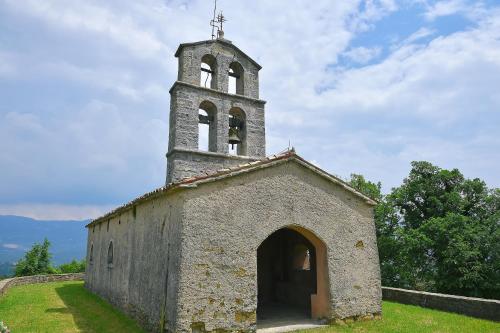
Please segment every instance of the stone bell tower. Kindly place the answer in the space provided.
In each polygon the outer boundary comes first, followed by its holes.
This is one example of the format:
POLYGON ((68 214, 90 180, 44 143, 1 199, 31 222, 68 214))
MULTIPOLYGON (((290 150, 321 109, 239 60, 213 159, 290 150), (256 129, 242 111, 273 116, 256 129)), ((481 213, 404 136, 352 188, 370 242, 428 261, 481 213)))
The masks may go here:
POLYGON ((170 108, 169 143, 167 157, 167 184, 186 178, 265 158, 265 124, 264 109, 265 101, 259 99, 259 87, 258 72, 262 67, 243 52, 230 41, 223 38, 223 34, 219 34, 218 38, 199 42, 181 44, 174 55, 179 59, 178 78, 170 90, 171 100, 170 108), (207 137, 208 145, 202 148, 200 139, 203 133, 207 137), (207 131, 202 133, 203 125, 207 131))

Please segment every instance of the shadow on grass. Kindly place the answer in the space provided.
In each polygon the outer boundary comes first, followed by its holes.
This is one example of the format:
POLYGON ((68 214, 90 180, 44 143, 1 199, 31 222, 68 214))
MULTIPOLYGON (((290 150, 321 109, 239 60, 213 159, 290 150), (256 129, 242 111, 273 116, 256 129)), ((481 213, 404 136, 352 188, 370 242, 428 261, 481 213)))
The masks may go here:
POLYGON ((86 333, 97 332, 101 333, 112 332, 143 332, 135 322, 113 307, 108 303, 99 297, 91 293, 83 287, 83 283, 68 283, 54 289, 67 308, 56 308, 45 310, 49 312, 70 313, 73 317, 75 323, 80 332, 86 333))

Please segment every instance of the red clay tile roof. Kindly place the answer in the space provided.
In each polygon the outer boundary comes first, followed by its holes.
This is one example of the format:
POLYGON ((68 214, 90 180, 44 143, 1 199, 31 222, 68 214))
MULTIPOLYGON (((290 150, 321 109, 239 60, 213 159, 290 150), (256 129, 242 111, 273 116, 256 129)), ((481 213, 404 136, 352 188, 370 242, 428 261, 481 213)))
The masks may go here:
POLYGON ((341 186, 348 191, 363 199, 368 205, 377 205, 376 201, 356 190, 343 180, 330 174, 302 158, 292 149, 279 154, 269 156, 261 160, 247 163, 213 172, 207 172, 198 176, 189 177, 156 189, 141 196, 109 212, 102 216, 91 221, 86 227, 100 223, 132 207, 136 204, 153 198, 176 189, 194 187, 198 184, 215 181, 247 172, 263 168, 289 160, 294 160, 308 169, 312 170, 333 182, 341 186))

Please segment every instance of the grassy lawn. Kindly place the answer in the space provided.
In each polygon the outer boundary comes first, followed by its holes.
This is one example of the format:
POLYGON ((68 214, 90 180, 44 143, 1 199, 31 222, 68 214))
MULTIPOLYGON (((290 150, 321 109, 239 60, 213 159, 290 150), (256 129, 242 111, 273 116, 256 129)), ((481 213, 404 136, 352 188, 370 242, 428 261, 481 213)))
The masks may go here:
MULTIPOLYGON (((13 333, 42 333, 97 332, 101 333, 112 332, 143 332, 133 321, 96 296, 89 293, 83 287, 83 282, 58 282, 54 283, 37 284, 15 287, 9 290, 6 295, 0 298, 0 320, 5 321, 13 333)), ((308 333, 367 332, 435 332, 500 332, 500 323, 477 319, 450 313, 443 312, 412 306, 388 302, 383 302, 383 319, 378 321, 358 322, 343 326, 331 326, 326 328, 304 331, 308 333)))
POLYGON ((6 294, 0 298, 0 319, 11 329, 12 333, 47 333, 94 332, 98 333, 113 332, 143 332, 136 323, 115 309, 107 303, 83 288, 83 281, 71 281, 28 285, 15 287, 8 290, 6 294))
POLYGON ((358 333, 382 332, 386 333, 393 332, 415 332, 419 333, 436 332, 442 333, 449 332, 480 333, 493 332, 500 333, 500 323, 474 318, 456 314, 423 308, 417 306, 407 305, 384 301, 383 304, 383 319, 378 321, 358 322, 343 326, 331 326, 326 328, 303 331, 309 333, 329 333, 360 332, 358 333))

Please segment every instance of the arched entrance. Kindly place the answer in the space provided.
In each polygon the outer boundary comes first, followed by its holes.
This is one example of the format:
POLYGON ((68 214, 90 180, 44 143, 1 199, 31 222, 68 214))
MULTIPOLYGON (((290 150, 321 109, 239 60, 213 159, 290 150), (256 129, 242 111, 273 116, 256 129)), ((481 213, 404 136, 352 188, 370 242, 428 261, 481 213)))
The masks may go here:
POLYGON ((263 241, 257 250, 258 299, 257 314, 257 321, 278 320, 286 320, 315 319, 327 317, 329 313, 329 295, 326 253, 326 245, 311 232, 297 226, 290 226, 276 231, 263 241))

